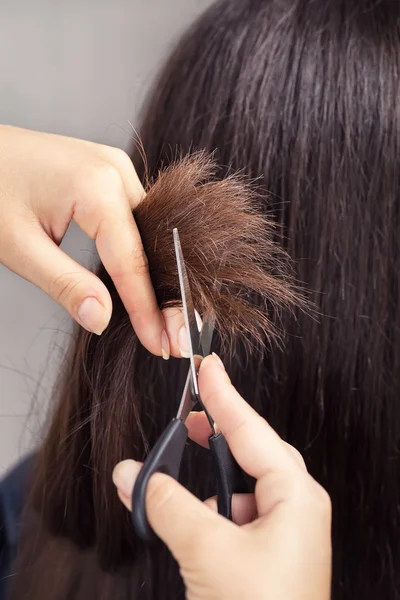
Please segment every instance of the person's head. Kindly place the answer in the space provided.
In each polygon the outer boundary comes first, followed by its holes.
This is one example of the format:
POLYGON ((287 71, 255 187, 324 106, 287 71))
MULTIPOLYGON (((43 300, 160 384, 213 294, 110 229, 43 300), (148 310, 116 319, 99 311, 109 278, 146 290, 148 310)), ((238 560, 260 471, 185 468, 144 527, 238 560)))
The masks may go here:
MULTIPOLYGON (((400 234, 400 83, 400 3, 382 0, 223 0, 210 7, 181 40, 155 86, 139 128, 151 177, 177 155, 199 150, 212 151, 220 168, 213 180, 239 170, 252 177, 258 194, 256 204, 276 220, 275 239, 293 257, 297 279, 305 287, 316 308, 313 319, 308 313, 281 314, 276 324, 284 334, 284 344, 247 357, 242 346, 227 361, 233 383, 282 436, 304 454, 309 471, 326 487, 333 500, 334 598, 395 598, 400 589, 400 549, 399 536, 400 470, 398 452, 400 437, 400 234)), ((159 546, 144 549, 134 538, 128 516, 119 504, 110 479, 113 465, 122 458, 145 456, 142 432, 152 445, 174 411, 186 366, 175 360, 162 365, 137 345, 124 311, 105 273, 100 274, 113 291, 114 313, 109 331, 99 340, 81 332, 71 350, 71 361, 60 389, 61 408, 56 411, 34 481, 36 508, 45 497, 44 521, 52 527, 52 536, 41 525, 34 533, 49 548, 31 547, 41 558, 27 571, 28 552, 21 560, 21 579, 38 590, 29 598, 61 599, 79 589, 78 599, 92 597, 93 581, 101 582, 103 598, 172 598, 182 592, 175 565, 159 546), (68 490, 52 486, 52 477, 62 471, 68 490), (114 568, 114 574, 103 575, 96 564, 114 568), (63 568, 64 584, 50 581, 63 568), (118 436, 118 443, 110 453, 111 440, 118 436)), ((184 467, 184 483, 202 496, 214 492, 207 453, 190 447, 184 467)), ((132 157, 143 178, 145 173, 138 151, 132 157)))

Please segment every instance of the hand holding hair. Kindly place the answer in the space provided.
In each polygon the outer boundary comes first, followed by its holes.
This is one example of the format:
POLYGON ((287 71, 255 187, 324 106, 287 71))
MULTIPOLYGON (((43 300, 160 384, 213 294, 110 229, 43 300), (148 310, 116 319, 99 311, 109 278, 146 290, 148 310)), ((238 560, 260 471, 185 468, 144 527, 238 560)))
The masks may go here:
MULTIPOLYGON (((160 473, 153 476, 148 487, 147 504, 148 517, 153 529, 169 548, 179 564, 188 599, 251 600, 265 599, 282 600, 328 600, 330 596, 331 566, 331 505, 327 493, 307 472, 304 462, 297 450, 285 443, 267 423, 242 399, 231 383, 219 359, 213 356, 205 358, 200 368, 199 383, 203 402, 225 436, 236 459, 244 470, 256 479, 255 495, 238 495, 233 499, 234 524, 217 514, 215 498, 203 503, 170 477, 160 473)), ((127 508, 131 509, 131 492, 141 464, 126 459, 114 469, 113 479, 120 498, 127 508)), ((199 413, 187 422, 191 438, 205 446, 208 434, 205 416, 199 413)))
POLYGON ((86 329, 100 335, 108 325, 112 310, 111 296, 105 285, 97 276, 65 254, 59 246, 72 219, 94 240, 101 260, 115 284, 138 336, 145 347, 154 354, 168 357, 171 352, 180 357, 177 340, 179 330, 183 324, 183 316, 176 311, 166 326, 159 310, 149 274, 146 257, 132 211, 138 205, 145 193, 130 159, 122 150, 81 140, 0 125, 0 262, 40 288, 59 303, 86 329), (167 332, 173 341, 170 347, 167 332))
POLYGON ((176 295, 176 270, 172 245, 171 220, 176 227, 181 225, 183 249, 190 257, 190 275, 201 313, 213 310, 216 314, 220 331, 227 337, 240 336, 261 340, 274 334, 269 311, 302 303, 288 284, 284 253, 265 234, 272 226, 268 219, 254 209, 256 194, 244 181, 234 177, 212 182, 216 167, 208 155, 200 153, 184 159, 163 173, 144 190, 130 159, 122 150, 77 139, 0 125, 0 263, 39 287, 66 309, 76 321, 89 331, 100 335, 109 324, 115 299, 98 276, 78 263, 59 248, 71 220, 94 240, 102 263, 111 278, 139 339, 151 353, 165 357, 188 355, 183 315, 176 295), (232 295, 226 285, 217 293, 214 285, 217 278, 241 287, 241 293, 232 295), (270 306, 256 308, 249 298, 254 293, 270 306), (214 244, 203 244, 210 237, 214 244))

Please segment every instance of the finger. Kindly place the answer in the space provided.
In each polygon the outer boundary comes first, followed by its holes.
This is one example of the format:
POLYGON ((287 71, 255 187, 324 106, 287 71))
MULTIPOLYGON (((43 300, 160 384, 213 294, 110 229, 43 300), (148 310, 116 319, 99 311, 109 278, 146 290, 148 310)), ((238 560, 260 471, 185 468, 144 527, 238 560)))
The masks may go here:
MULTIPOLYGON (((234 525, 211 510, 176 481, 165 474, 156 473, 149 480, 146 497, 146 510, 150 525, 155 532, 169 548, 177 560, 182 564, 193 552, 193 547, 201 543, 207 534, 225 541, 228 539, 234 525)), ((113 473, 113 480, 123 498, 130 495, 139 470, 133 461, 128 460, 118 464, 113 473)))
MULTIPOLYGON (((234 494, 232 498, 232 518, 234 523, 241 526, 253 522, 257 517, 257 509, 256 500, 254 494, 234 494)), ((205 503, 213 512, 218 512, 217 496, 206 499, 205 503)))
POLYGON ((96 245, 101 259, 113 281, 128 313, 133 327, 140 340, 147 349, 154 354, 169 358, 170 352, 168 337, 165 331, 163 318, 159 309, 149 273, 147 260, 136 224, 130 212, 121 207, 111 215, 106 213, 100 224, 96 239, 96 245))
POLYGON ((112 147, 103 147, 109 150, 107 157, 116 168, 120 174, 123 182, 130 207, 133 209, 142 201, 146 194, 142 184, 138 176, 131 159, 127 153, 121 149, 112 147))
POLYGON ((128 459, 117 464, 113 471, 112 476, 113 482, 117 489, 119 498, 130 512, 132 509, 132 495, 134 484, 142 466, 141 462, 128 459))
POLYGON ((301 469, 307 471, 307 468, 303 457, 299 451, 294 447, 288 443, 284 441, 283 442, 284 444, 287 449, 291 454, 298 464, 301 469))
POLYGON ((285 472, 291 473, 299 468, 297 462, 289 452, 276 432, 249 406, 232 385, 218 357, 209 356, 202 361, 199 372, 199 384, 202 401, 224 435, 237 461, 246 472, 257 479, 272 471, 285 472))
MULTIPOLYGON (((185 422, 189 433, 189 438, 205 448, 209 448, 209 438, 212 433, 212 430, 204 411, 197 411, 199 412, 192 411, 189 415, 185 422)), ((303 457, 297 449, 285 441, 281 440, 285 447, 291 454, 298 464, 301 469, 308 471, 303 457)))
MULTIPOLYGON (((130 157, 125 151, 119 148, 111 146, 96 143, 86 140, 79 140, 79 144, 87 146, 90 150, 90 155, 96 155, 103 165, 109 165, 114 167, 115 172, 117 172, 124 186, 126 195, 133 210, 141 200, 145 197, 146 193, 140 180, 130 157)), ((65 138, 64 136, 63 141, 68 140, 75 145, 77 140, 70 138, 65 138)))
MULTIPOLYGON (((188 431, 189 438, 205 448, 209 448, 209 438, 213 431, 203 410, 198 412, 194 411, 190 413, 185 422, 188 431)), ((297 449, 283 440, 281 440, 285 447, 292 455, 301 469, 308 471, 303 457, 297 449)))
POLYGON ((198 444, 206 448, 209 448, 209 438, 212 433, 211 427, 209 422, 203 410, 199 412, 191 412, 187 418, 185 424, 188 430, 190 439, 194 441, 198 444))
POLYGON ((65 253, 50 239, 33 214, 20 218, 20 227, 12 227, 13 233, 6 241, 12 248, 12 252, 8 251, 3 264, 37 286, 56 301, 79 323, 87 330, 100 335, 108 325, 112 310, 112 303, 110 295, 105 285, 95 275, 75 261, 65 253))
POLYGON ((104 176, 97 175, 96 184, 97 188, 85 193, 85 201, 75 205, 73 219, 95 241, 100 258, 112 279, 130 317, 133 326, 142 344, 153 354, 169 358, 170 353, 168 337, 164 328, 164 322, 158 306, 149 273, 147 260, 138 229, 134 220, 119 173, 115 171, 107 171, 104 176))
POLYGON ((183 312, 182 308, 178 307, 170 307, 162 310, 166 330, 170 344, 170 351, 172 355, 176 357, 189 358, 189 350, 183 312))

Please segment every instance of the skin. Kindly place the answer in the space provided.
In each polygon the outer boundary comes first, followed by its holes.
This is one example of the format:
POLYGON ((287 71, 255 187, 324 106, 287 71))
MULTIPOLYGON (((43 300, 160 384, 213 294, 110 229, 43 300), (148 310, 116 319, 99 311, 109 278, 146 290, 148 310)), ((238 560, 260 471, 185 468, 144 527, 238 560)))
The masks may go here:
POLYGON ((108 290, 98 277, 75 261, 59 248, 61 242, 72 219, 95 242, 100 258, 114 282, 140 341, 151 353, 168 358, 170 354, 180 357, 179 338, 184 351, 185 337, 184 322, 182 312, 173 308, 160 313, 150 279, 146 257, 132 211, 146 194, 128 155, 119 149, 76 139, 0 125, 0 221, 2 225, 0 239, 0 263, 39 287, 66 309, 75 320, 88 330, 100 335, 108 325, 112 310, 112 302, 108 290))
MULTIPOLYGON (((242 468, 256 479, 255 493, 234 496, 233 511, 234 523, 217 514, 215 497, 202 503, 178 483, 166 475, 159 473, 152 476, 148 486, 146 504, 148 519, 153 529, 169 548, 177 561, 186 587, 186 595, 189 600, 270 600, 328 600, 330 596, 331 570, 331 504, 328 494, 308 473, 301 455, 292 447, 283 441, 276 433, 241 397, 232 385, 218 356, 209 356, 202 362, 199 373, 199 383, 202 400, 224 434, 235 457, 242 468)), ((141 465, 130 459, 116 465, 113 476, 120 500, 131 510, 131 492, 141 465)), ((191 414, 187 422, 190 438, 206 447, 210 431, 204 413, 191 414)))
MULTIPOLYGON (((331 505, 328 495, 307 472, 303 460, 296 450, 281 440, 271 428, 240 396, 231 384, 220 360, 215 356, 206 358, 201 364, 199 378, 202 400, 224 434, 240 466, 257 480, 255 494, 236 495, 233 502, 234 523, 217 515, 215 497, 202 503, 176 482, 162 473, 153 475, 148 486, 147 507, 150 524, 178 561, 190 600, 220 599, 327 600, 330 596, 331 560, 331 505)), ((128 156, 121 150, 80 140, 0 125, 0 263, 39 287, 66 309, 76 321, 99 336, 107 326, 112 312, 112 303, 108 290, 96 276, 58 248, 72 219, 95 241, 99 256, 114 282, 141 342, 151 353, 164 356, 187 356, 187 340, 182 313, 178 310, 159 311, 149 275, 147 261, 132 212, 145 193, 128 156)), ((130 495, 141 464, 128 460, 116 466, 113 477, 120 499, 130 509, 130 495)), ((187 423, 191 439, 206 446, 210 431, 204 413, 190 414, 187 423)))

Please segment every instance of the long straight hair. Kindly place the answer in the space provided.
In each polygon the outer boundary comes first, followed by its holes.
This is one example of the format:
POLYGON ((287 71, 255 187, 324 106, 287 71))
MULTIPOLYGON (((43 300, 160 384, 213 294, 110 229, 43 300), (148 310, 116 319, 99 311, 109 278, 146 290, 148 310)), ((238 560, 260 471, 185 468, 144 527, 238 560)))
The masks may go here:
MULTIPOLYGON (((294 259, 296 277, 308 290, 318 316, 313 318, 301 311, 281 313, 275 325, 286 333, 282 347, 265 346, 262 354, 249 355, 244 344, 231 353, 227 367, 239 391, 286 440, 302 451, 311 474, 328 490, 333 502, 333 600, 398 600, 400 596, 400 126, 400 3, 389 0, 227 0, 215 3, 185 35, 165 67, 153 91, 140 128, 150 177, 174 158, 176 147, 184 155, 198 149, 213 152, 220 169, 212 176, 216 180, 238 170, 256 180, 258 208, 274 219, 276 227, 265 232, 294 259)), ((112 466, 120 458, 145 456, 144 432, 151 446, 166 424, 183 367, 179 360, 163 365, 136 344, 114 290, 114 315, 109 332, 100 341, 81 332, 71 350, 71 358, 60 393, 60 406, 53 419, 52 430, 58 432, 58 455, 47 438, 39 457, 40 466, 33 478, 34 500, 30 505, 30 524, 19 563, 13 599, 120 598, 160 599, 185 597, 177 567, 163 546, 144 547, 133 537, 128 516, 118 502, 109 479, 112 466), (107 421, 112 435, 122 431, 118 455, 111 455, 105 443, 95 465, 91 451, 96 436, 101 436, 107 421), (136 419, 124 424, 117 400, 136 403, 136 419), (61 472, 69 485, 65 497, 51 486, 52 477, 61 472)), ((201 497, 213 492, 208 452, 191 446, 185 460, 183 482, 201 497)), ((132 159, 144 178, 144 169, 136 150, 132 159)), ((113 289, 103 269, 101 278, 113 289)))

